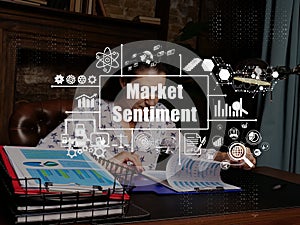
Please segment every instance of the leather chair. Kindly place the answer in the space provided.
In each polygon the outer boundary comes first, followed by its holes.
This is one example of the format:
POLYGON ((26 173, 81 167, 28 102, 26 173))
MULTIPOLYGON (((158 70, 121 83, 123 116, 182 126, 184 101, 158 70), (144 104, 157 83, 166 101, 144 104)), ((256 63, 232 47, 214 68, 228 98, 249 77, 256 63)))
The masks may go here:
POLYGON ((20 102, 15 105, 15 109, 10 118, 9 127, 9 131, 10 145, 17 146, 36 146, 41 138, 43 138, 61 123, 68 116, 65 112, 72 109, 73 104, 73 100, 62 100, 58 99, 56 100, 52 100, 37 102, 20 102))

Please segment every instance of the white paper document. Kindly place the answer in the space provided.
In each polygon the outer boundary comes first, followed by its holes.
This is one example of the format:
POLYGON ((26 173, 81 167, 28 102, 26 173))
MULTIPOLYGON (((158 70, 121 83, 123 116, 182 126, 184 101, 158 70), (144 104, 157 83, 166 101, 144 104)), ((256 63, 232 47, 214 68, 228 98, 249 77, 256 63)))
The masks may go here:
POLYGON ((236 186, 224 183, 221 178, 220 174, 221 170, 220 166, 220 162, 200 158, 196 156, 188 156, 182 155, 179 162, 179 158, 174 155, 169 160, 167 164, 166 171, 159 171, 151 170, 142 172, 144 175, 156 181, 161 183, 178 192, 185 192, 207 190, 239 190, 240 188, 236 186))
MULTIPOLYGON (((48 187, 51 189, 60 191, 69 190, 77 191, 84 190, 91 190, 95 186, 99 186, 104 190, 110 188, 115 184, 117 188, 122 186, 117 182, 116 182, 112 174, 110 173, 88 154, 84 154, 72 159, 66 155, 66 151, 62 150, 48 149, 49 150, 30 147, 17 147, 5 146, 4 148, 13 167, 16 173, 18 178, 38 178, 34 180, 27 180, 27 188, 38 188, 40 184, 37 179, 41 180, 41 187, 44 188, 46 183, 52 183, 53 185, 48 187)), ((25 180, 20 180, 21 185, 25 187, 25 180)))

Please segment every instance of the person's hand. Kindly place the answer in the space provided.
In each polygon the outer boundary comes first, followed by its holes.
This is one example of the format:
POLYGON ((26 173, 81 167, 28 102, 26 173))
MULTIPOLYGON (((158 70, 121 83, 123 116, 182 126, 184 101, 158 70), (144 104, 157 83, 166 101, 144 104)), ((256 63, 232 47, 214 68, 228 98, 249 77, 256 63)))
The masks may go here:
POLYGON ((123 151, 119 153, 110 160, 111 161, 120 165, 127 167, 133 167, 139 172, 143 172, 144 170, 143 166, 142 168, 142 162, 141 164, 140 158, 138 154, 125 151, 123 151))
POLYGON ((240 161, 235 161, 230 158, 227 152, 220 152, 220 151, 216 153, 215 158, 214 160, 222 162, 224 160, 225 160, 229 161, 231 166, 235 168, 241 168, 247 170, 249 170, 255 168, 256 160, 252 154, 250 148, 246 148, 247 152, 246 151, 246 156, 254 166, 252 167, 251 167, 246 163, 245 163, 243 159, 239 160, 240 161))
POLYGON ((256 160, 252 154, 250 148, 247 147, 246 150, 246 156, 245 156, 253 165, 253 167, 251 167, 242 159, 238 161, 235 161, 230 158, 228 154, 229 153, 226 153, 228 158, 229 158, 232 168, 233 167, 241 168, 246 170, 250 170, 254 168, 255 168, 256 160))
POLYGON ((245 164, 244 160, 239 160, 242 161, 242 165, 240 167, 246 170, 249 170, 255 168, 256 160, 251 151, 250 148, 246 148, 247 152, 246 153, 246 158, 250 160, 249 161, 255 166, 251 167, 246 163, 245 164))

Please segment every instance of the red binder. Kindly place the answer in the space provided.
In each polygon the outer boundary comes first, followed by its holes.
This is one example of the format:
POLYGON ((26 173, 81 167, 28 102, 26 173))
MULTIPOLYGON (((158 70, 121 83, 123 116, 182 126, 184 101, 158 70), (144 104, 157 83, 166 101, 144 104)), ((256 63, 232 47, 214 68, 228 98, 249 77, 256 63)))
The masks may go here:
MULTIPOLYGON (((25 194, 32 195, 37 194, 48 193, 55 194, 55 192, 50 192, 46 189, 43 188, 39 189, 26 189, 21 185, 20 180, 11 164, 9 159, 4 149, 4 146, 0 146, 0 157, 1 157, 6 170, 11 179, 12 185, 14 190, 14 194, 25 194)), ((131 198, 130 197, 128 194, 124 193, 111 193, 110 195, 110 199, 113 200, 122 200, 127 201, 131 198)), ((102 193, 105 194, 105 192, 102 193)))
POLYGON ((5 167, 8 174, 12 180, 12 184, 14 191, 15 194, 36 194, 47 193, 48 191, 44 189, 32 190, 26 190, 22 187, 14 169, 11 164, 9 159, 5 151, 3 146, 0 146, 0 155, 3 161, 5 167))

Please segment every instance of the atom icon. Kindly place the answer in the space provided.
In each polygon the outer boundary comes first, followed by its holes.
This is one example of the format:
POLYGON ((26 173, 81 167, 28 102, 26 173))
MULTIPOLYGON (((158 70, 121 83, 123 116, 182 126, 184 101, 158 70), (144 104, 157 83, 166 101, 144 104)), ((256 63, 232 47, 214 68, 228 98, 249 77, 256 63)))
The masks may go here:
POLYGON ((109 47, 105 47, 103 54, 102 52, 97 52, 96 55, 96 59, 99 61, 96 63, 96 67, 99 68, 103 68, 103 71, 107 73, 109 73, 111 70, 111 68, 118 68, 119 66, 119 64, 117 60, 119 56, 119 53, 115 51, 111 52, 111 50, 109 47))

